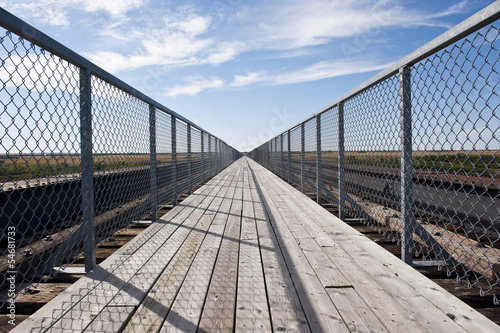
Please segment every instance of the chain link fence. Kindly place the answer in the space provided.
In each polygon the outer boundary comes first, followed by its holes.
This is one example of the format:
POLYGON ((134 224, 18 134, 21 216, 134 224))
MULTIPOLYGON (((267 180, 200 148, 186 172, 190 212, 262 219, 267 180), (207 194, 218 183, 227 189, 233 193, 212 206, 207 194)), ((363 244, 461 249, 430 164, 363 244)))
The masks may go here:
POLYGON ((315 193, 319 203, 336 207, 340 218, 360 221, 401 244, 401 259, 410 264, 434 264, 467 281, 470 287, 477 287, 482 295, 493 295, 494 304, 500 303, 500 96, 499 89, 500 75, 499 4, 493 4, 397 63, 299 124, 275 138, 284 141, 281 151, 276 152, 273 145, 266 143, 249 153, 250 157, 268 168, 276 153, 284 155, 284 171, 272 170, 295 187, 308 194, 315 193))
POLYGON ((206 131, 132 88, 15 17, 1 9, 0 44, 0 271, 1 307, 31 286, 68 265, 83 259, 87 271, 96 265, 95 251, 97 246, 142 219, 149 218, 155 222, 157 205, 176 205, 179 196, 191 194, 195 186, 200 185, 238 158, 239 152, 206 131))

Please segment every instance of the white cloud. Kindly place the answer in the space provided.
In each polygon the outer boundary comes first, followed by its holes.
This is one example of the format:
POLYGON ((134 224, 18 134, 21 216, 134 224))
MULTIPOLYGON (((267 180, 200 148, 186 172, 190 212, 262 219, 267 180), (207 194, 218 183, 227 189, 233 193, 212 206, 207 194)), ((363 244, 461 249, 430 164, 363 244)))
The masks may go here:
POLYGON ((466 2, 465 0, 441 12, 431 13, 409 9, 402 6, 399 1, 389 0, 347 0, 341 1, 319 0, 288 0, 267 8, 260 13, 262 17, 257 22, 257 30, 260 37, 256 40, 262 48, 290 50, 296 48, 325 44, 336 38, 353 36, 364 33, 369 33, 385 28, 408 26, 435 25, 448 26, 446 24, 431 20, 433 19, 462 12, 466 2))
POLYGON ((312 81, 345 75, 359 73, 382 70, 388 67, 390 63, 377 64, 373 62, 365 61, 345 61, 342 60, 338 61, 323 61, 298 70, 267 77, 270 84, 288 84, 312 81))
POLYGON ((129 11, 140 7, 145 4, 145 0, 95 0, 83 0, 83 5, 85 10, 91 12, 105 11, 106 12, 113 16, 121 16, 129 11))
POLYGON ((274 74, 264 71, 254 72, 244 75, 235 75, 231 82, 227 82, 220 78, 214 77, 186 77, 184 80, 188 83, 184 85, 178 85, 173 88, 167 90, 165 96, 175 96, 184 95, 193 96, 207 89, 225 89, 242 87, 259 83, 268 85, 291 84, 312 81, 345 75, 365 72, 376 71, 386 68, 390 65, 389 63, 383 64, 377 64, 373 62, 368 62, 360 61, 356 62, 350 61, 323 61, 307 67, 292 71, 274 74))
POLYGON ((209 89, 221 88, 224 84, 224 81, 222 79, 215 77, 208 77, 208 78, 193 76, 184 78, 189 83, 186 85, 178 85, 173 88, 167 90, 165 93, 166 96, 175 97, 175 96, 184 95, 193 96, 204 90, 209 89))
POLYGON ((140 30, 127 28, 129 23, 109 25, 102 35, 126 41, 130 44, 136 42, 140 44, 134 51, 124 54, 111 51, 100 51, 86 54, 90 59, 107 70, 113 72, 153 65, 170 67, 175 66, 187 66, 207 64, 217 65, 235 58, 244 47, 243 42, 221 41, 207 35, 211 29, 211 18, 197 14, 189 7, 185 7, 174 13, 163 14, 162 18, 146 28, 140 30))
POLYGON ((259 82, 266 81, 265 72, 261 71, 259 72, 253 72, 246 75, 235 75, 234 78, 233 82, 231 82, 230 86, 233 87, 241 87, 245 86, 259 82))

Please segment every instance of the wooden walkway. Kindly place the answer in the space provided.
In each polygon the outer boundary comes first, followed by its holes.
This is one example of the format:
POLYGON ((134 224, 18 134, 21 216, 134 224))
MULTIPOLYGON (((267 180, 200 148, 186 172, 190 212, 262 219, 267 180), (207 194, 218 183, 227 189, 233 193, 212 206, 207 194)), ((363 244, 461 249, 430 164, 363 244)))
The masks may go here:
POLYGON ((332 215, 302 194, 251 160, 243 157, 218 175, 84 277, 19 325, 13 332, 168 332, 172 331, 189 332, 273 331, 316 332, 499 332, 500 328, 489 320, 332 215))

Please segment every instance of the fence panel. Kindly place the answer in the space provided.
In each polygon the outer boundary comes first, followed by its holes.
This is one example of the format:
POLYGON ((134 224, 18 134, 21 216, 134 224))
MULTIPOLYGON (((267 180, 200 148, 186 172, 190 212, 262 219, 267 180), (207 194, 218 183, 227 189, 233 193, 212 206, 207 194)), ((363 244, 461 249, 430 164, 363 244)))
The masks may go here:
POLYGON ((499 60, 500 45, 498 24, 488 26, 426 59, 414 65, 412 69, 414 198, 416 218, 422 230, 418 236, 426 240, 431 235, 437 243, 434 247, 424 246, 425 242, 416 242, 416 251, 428 259, 435 260, 452 257, 446 269, 459 273, 461 278, 467 278, 471 285, 480 287, 484 292, 489 292, 499 284, 500 271, 495 268, 499 266, 500 204, 500 113, 500 101, 498 89, 500 80, 500 67, 499 60))
MULTIPOLYGON (((0 31, 0 203, 0 290, 14 285, 16 294, 72 263, 78 265, 84 251, 85 270, 91 270, 96 264, 95 249, 103 242, 140 219, 150 218, 156 221, 156 204, 175 203, 178 192, 189 193, 193 186, 200 183, 239 157, 239 153, 215 137, 211 136, 211 164, 206 164, 204 153, 209 145, 203 141, 210 135, 194 124, 126 84, 7 12, 0 8, 0 31), (15 275, 15 282, 6 279, 15 275), (190 147, 194 155, 189 158, 190 147)), ((3 296, 0 307, 5 306, 7 298, 3 296)))
MULTIPOLYGON (((499 56, 500 44, 498 22, 500 6, 495 3, 398 62, 299 124, 281 134, 270 142, 282 137, 286 180, 298 189, 308 192, 313 188, 315 179, 320 181, 317 185, 318 202, 338 206, 340 219, 357 219, 371 226, 389 238, 401 243, 401 258, 412 265, 414 256, 446 268, 449 274, 456 273, 460 279, 466 279, 471 287, 478 287, 481 294, 492 293, 495 305, 499 303, 500 277, 500 134, 499 97, 500 67, 499 56)), ((264 166, 269 166, 268 141, 248 154, 264 166)))

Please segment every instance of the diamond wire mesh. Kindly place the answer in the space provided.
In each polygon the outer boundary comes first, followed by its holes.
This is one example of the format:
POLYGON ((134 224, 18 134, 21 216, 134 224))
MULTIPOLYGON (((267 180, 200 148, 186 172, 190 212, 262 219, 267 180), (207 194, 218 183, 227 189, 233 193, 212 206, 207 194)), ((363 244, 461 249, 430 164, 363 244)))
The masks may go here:
MULTIPOLYGON (((445 264, 448 274, 456 274, 457 279, 466 279, 470 287, 478 287, 481 295, 492 294, 495 305, 499 303, 500 247, 499 241, 500 219, 500 118, 498 114, 500 102, 498 87, 500 81, 499 58, 499 30, 496 22, 477 31, 411 66, 413 198, 413 211, 416 224, 413 236, 413 251, 416 257, 438 261, 440 265, 445 264)), ((324 199, 336 205, 338 192, 339 125, 338 120, 341 104, 344 111, 346 209, 349 217, 358 218, 394 240, 400 241, 401 219, 401 134, 398 75, 394 75, 370 88, 347 99, 321 115, 322 177, 324 199)), ((301 124, 290 131, 282 133, 285 164, 290 166, 289 183, 300 189, 300 138, 301 124), (288 165, 288 133, 291 133, 290 161, 288 165)), ((266 167, 269 163, 268 142, 248 154, 266 167)), ((310 169, 304 172, 309 179, 314 179, 310 169)), ((310 136, 306 132, 306 147, 310 136)))
POLYGON ((146 212, 151 210, 151 204, 148 199, 151 190, 150 176, 149 105, 138 99, 100 79, 93 77, 92 82, 92 124, 94 172, 94 184, 96 239, 97 243, 106 240, 120 230, 126 228, 146 212))
MULTIPOLYGON (((91 70, 82 71, 79 67, 24 39, 0 27, 0 231, 0 290, 13 285, 6 279, 15 275, 15 294, 58 272, 53 267, 78 264, 85 240, 94 238, 82 230, 82 203, 84 198, 82 192, 82 151, 80 118, 85 116, 81 105, 89 105, 92 147, 87 150, 93 154, 93 169, 89 177, 93 177, 94 216, 95 240, 98 245, 137 220, 150 214, 152 210, 151 189, 152 180, 151 163, 157 158, 157 186, 160 202, 173 199, 171 131, 170 115, 156 108, 155 117, 150 118, 150 105, 107 82, 94 76, 88 77, 90 103, 84 102, 82 72, 90 76, 91 70), (156 135, 157 157, 150 155, 150 122, 156 118, 156 135)), ((187 143, 186 122, 179 121, 178 144, 181 175, 185 178, 187 143)), ((201 131, 193 129, 197 179, 190 183, 201 183, 205 167, 201 160, 201 131)), ((235 150, 219 142, 219 168, 239 157, 235 150)), ((9 299, 3 296, 0 300, 0 309, 9 299)), ((216 171, 216 164, 210 171, 212 177, 216 171)), ((215 150, 214 138, 211 151, 215 150)))
POLYGON ((156 134, 157 168, 158 192, 161 193, 158 198, 158 203, 173 203, 174 197, 173 188, 174 184, 172 176, 174 166, 172 162, 172 145, 171 116, 163 111, 157 110, 156 115, 156 134))
POLYGON ((322 191, 322 200, 338 207, 338 107, 333 107, 333 108, 325 112, 320 115, 321 130, 321 184, 325 187, 322 191))
POLYGON ((275 174, 276 172, 276 145, 275 147, 276 142, 275 139, 276 138, 272 139, 271 140, 268 145, 269 145, 270 161, 270 165, 271 169, 275 174))
POLYGON ((0 48, 0 213, 0 290, 7 285, 6 278, 12 276, 7 272, 16 270, 16 291, 20 291, 34 283, 38 283, 42 274, 46 273, 48 263, 60 264, 62 260, 69 258, 69 254, 62 253, 58 258, 51 257, 51 252, 60 244, 69 239, 78 226, 81 213, 81 188, 79 184, 80 161, 79 108, 79 69, 10 32, 1 29, 0 48), (9 260, 14 260, 16 266, 9 264, 9 260), (55 191, 62 195, 54 196, 55 191))
POLYGON ((301 128, 299 125, 290 131, 290 171, 291 169, 290 176, 290 184, 300 187, 301 183, 301 128))
POLYGON ((179 194, 187 194, 190 189, 189 186, 188 161, 188 147, 187 128, 187 124, 177 118, 176 123, 176 142, 177 146, 176 151, 178 179, 178 188, 179 194))
POLYGON ((345 162, 345 185, 347 194, 346 213, 361 220, 383 234, 387 237, 398 241, 400 228, 399 214, 391 208, 398 208, 400 193, 399 177, 400 173, 400 149, 399 102, 399 84, 397 76, 393 76, 388 79, 361 93, 345 101, 344 108, 345 162))
POLYGON ((204 142, 203 149, 203 173, 204 181, 208 180, 210 177, 211 157, 209 141, 210 141, 209 136, 210 135, 204 134, 203 137, 203 144, 204 142))
POLYGON ((282 161, 281 156, 282 158, 281 150, 282 152, 281 141, 281 136, 279 136, 275 138, 275 153, 274 151, 275 168, 276 172, 275 172, 278 176, 282 177, 282 161))
POLYGON ((282 134, 283 142, 283 179, 289 182, 289 170, 290 166, 289 153, 288 147, 289 145, 289 141, 288 132, 286 132, 282 134))
POLYGON ((317 165, 316 160, 317 142, 317 138, 316 117, 304 123, 304 133, 305 165, 305 173, 304 192, 314 194, 316 193, 316 179, 317 165))
POLYGON ((213 177, 214 174, 215 176, 217 164, 217 160, 216 139, 212 136, 211 135, 210 142, 210 161, 209 174, 210 178, 213 177))
POLYGON ((479 287, 482 293, 493 293, 495 303, 499 304, 500 250, 499 234, 500 230, 500 138, 499 91, 500 73, 499 54, 500 50, 499 29, 490 25, 416 64, 412 67, 414 203, 417 220, 426 233, 420 237, 425 240, 415 243, 416 251, 431 260, 443 258, 443 252, 449 253, 453 259, 451 265, 445 266, 449 273, 456 272, 459 279, 466 279, 471 287, 479 287), (430 235, 439 245, 432 249, 422 245, 430 235))
POLYGON ((203 182, 203 164, 201 151, 201 132, 195 128, 191 128, 191 144, 192 158, 192 170, 193 184, 199 184, 203 182))

